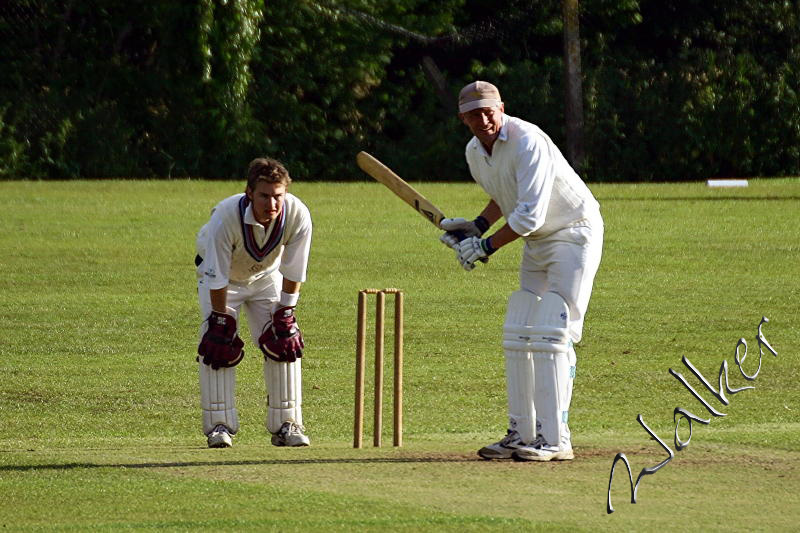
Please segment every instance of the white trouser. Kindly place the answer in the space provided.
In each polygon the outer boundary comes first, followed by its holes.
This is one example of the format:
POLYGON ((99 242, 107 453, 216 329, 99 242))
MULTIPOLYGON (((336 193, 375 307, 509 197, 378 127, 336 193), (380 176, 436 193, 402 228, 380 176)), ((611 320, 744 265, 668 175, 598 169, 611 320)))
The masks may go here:
POLYGON ((509 403, 512 394, 525 406, 534 397, 534 408, 532 412, 536 419, 536 435, 544 437, 552 445, 570 441, 570 434, 567 422, 576 368, 576 354, 573 345, 581 340, 584 318, 590 300, 594 279, 600 263, 603 245, 604 227, 601 219, 597 217, 584 226, 576 226, 563 229, 542 239, 525 242, 520 270, 520 286, 522 290, 530 292, 539 297, 552 293, 559 295, 566 303, 569 309, 567 330, 572 341, 566 354, 529 353, 533 363, 525 363, 525 369, 530 372, 528 365, 533 364, 533 374, 510 390, 509 403), (534 381, 533 391, 521 389, 532 377, 534 381))
POLYGON ((576 226, 563 229, 542 239, 526 241, 520 271, 520 288, 531 292, 540 297, 549 291, 558 294, 568 303, 570 318, 569 330, 573 342, 577 343, 581 340, 584 317, 587 310, 595 276, 600 263, 602 252, 604 228, 601 220, 593 221, 591 226, 576 226))
MULTIPOLYGON (((236 367, 215 369, 199 362, 199 371, 203 428, 204 434, 209 434, 217 424, 224 424, 234 433, 238 430, 239 424, 235 401, 236 367)), ((264 378, 268 393, 268 406, 267 427, 270 432, 275 433, 282 423, 290 418, 302 424, 301 401, 301 366, 299 358, 295 363, 275 363, 271 360, 264 363, 264 378)), ((227 294, 227 305, 241 327, 241 312, 244 308, 254 347, 258 345, 258 339, 266 323, 270 321, 278 300, 282 278, 277 272, 250 285, 229 284, 227 294)), ((202 324, 199 332, 198 343, 207 329, 207 318, 211 311, 210 292, 201 278, 198 282, 198 295, 202 324)), ((262 359, 264 354, 257 348, 249 349, 245 351, 262 359)))

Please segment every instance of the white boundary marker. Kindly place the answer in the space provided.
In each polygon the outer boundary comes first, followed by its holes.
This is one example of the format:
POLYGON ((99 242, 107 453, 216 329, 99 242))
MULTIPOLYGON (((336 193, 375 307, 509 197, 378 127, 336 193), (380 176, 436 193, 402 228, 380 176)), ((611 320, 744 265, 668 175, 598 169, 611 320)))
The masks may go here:
POLYGON ((748 187, 748 180, 744 179, 709 179, 706 183, 708 187, 748 187))

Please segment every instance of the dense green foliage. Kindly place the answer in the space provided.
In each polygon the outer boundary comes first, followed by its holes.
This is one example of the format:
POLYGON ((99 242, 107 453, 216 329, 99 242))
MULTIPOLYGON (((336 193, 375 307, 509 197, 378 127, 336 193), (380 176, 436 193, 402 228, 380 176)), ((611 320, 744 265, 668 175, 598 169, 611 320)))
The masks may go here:
MULTIPOLYGON (((461 153, 467 134, 454 115, 453 100, 460 85, 479 77, 499 84, 510 113, 538 123, 563 144, 563 84, 560 0, 395 0, 245 0, 131 3, 120 0, 15 0, 0 7, 0 60, 4 73, 0 88, 0 177, 202 176, 215 178, 238 177, 249 158, 266 153, 283 159, 297 178, 339 180, 362 178, 352 163, 355 152, 366 148, 411 179, 462 179, 466 176, 461 153), (428 57, 444 75, 441 86, 421 67, 428 57)), ((800 173, 800 50, 797 0, 755 2, 751 0, 582 0, 581 24, 587 180, 662 180, 734 175, 784 175, 800 173)))
POLYGON ((796 174, 800 164, 800 54, 798 1, 755 2, 746 0, 726 1, 641 1, 635 25, 603 27, 608 22, 598 19, 587 21, 587 97, 593 165, 604 178, 617 177, 666 179, 715 176, 796 174))

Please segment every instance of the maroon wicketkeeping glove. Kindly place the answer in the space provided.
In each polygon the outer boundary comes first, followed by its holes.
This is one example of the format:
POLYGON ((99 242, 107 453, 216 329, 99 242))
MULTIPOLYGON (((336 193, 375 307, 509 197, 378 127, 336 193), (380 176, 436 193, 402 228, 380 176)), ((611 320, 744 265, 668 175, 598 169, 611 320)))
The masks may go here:
POLYGON ((244 358, 243 342, 237 333, 236 319, 231 315, 212 311, 208 319, 208 330, 204 335, 198 348, 198 353, 202 358, 202 362, 210 366, 215 370, 221 367, 232 367, 238 364, 244 358))
POLYGON ((261 349, 267 357, 280 362, 292 362, 301 357, 303 353, 304 344, 301 332, 297 325, 293 307, 281 307, 272 315, 272 322, 266 324, 263 332, 259 339, 259 344, 261 349))

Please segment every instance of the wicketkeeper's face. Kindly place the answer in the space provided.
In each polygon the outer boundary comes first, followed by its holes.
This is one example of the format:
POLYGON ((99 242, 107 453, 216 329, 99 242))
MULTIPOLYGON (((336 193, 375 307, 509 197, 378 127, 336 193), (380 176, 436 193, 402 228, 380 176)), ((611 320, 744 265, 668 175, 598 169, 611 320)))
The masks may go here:
POLYGON ((246 193, 251 202, 254 214, 257 221, 263 225, 267 225, 280 214, 284 203, 286 191, 286 186, 282 183, 272 183, 260 181, 257 182, 254 190, 247 188, 246 193))

